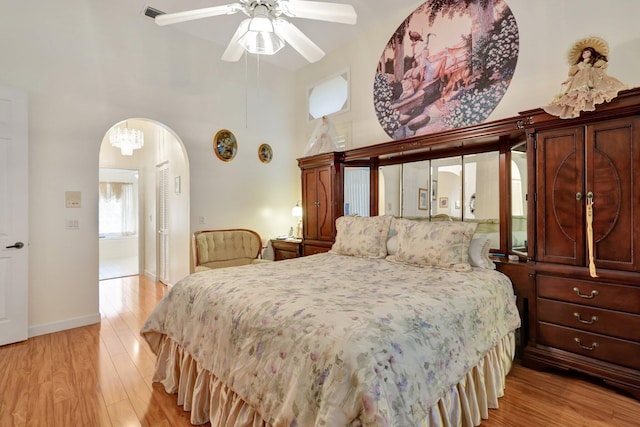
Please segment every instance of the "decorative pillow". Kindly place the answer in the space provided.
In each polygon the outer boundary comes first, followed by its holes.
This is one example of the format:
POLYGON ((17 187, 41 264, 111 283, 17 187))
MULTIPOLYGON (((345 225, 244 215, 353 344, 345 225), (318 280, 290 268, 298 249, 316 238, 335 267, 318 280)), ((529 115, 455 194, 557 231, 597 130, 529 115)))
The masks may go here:
POLYGON ((439 222, 417 221, 397 218, 395 226, 398 234, 398 249, 392 261, 423 266, 430 266, 460 271, 471 271, 471 266, 469 262, 469 246, 476 228, 477 223, 457 222, 439 222))
POLYGON ((471 266, 489 269, 495 269, 496 267, 493 261, 489 257, 491 241, 489 237, 473 237, 469 246, 469 260, 471 266))
POLYGON ((387 248, 386 244, 391 220, 391 216, 360 217, 354 216, 343 216, 336 219, 336 239, 330 251, 336 254, 369 258, 385 258, 387 255, 387 248))

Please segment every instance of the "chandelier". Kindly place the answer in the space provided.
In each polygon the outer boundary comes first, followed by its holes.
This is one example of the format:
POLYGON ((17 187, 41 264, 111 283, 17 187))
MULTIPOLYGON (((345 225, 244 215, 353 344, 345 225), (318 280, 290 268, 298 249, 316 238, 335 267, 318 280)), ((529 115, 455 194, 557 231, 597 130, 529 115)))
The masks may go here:
POLYGON ((129 156, 133 155, 133 150, 140 149, 144 146, 144 135, 141 130, 129 129, 125 121, 125 128, 120 128, 118 127, 111 130, 109 135, 109 139, 112 146, 120 149, 123 156, 129 156))

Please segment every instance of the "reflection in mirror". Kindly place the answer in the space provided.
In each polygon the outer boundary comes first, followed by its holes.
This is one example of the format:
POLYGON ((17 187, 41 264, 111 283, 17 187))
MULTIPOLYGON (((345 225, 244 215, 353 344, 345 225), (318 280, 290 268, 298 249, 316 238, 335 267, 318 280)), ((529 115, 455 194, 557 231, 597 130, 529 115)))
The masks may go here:
POLYGON ((431 161, 431 217, 433 221, 440 220, 460 220, 462 216, 462 157, 456 156, 445 158, 435 159, 431 161))
POLYGON ((429 195, 430 182, 430 160, 402 164, 402 212, 401 216, 405 218, 429 217, 429 206, 431 202, 429 195))
POLYGON ((367 167, 344 167, 344 215, 370 216, 369 204, 370 196, 370 169, 367 167))
POLYGON ((402 186, 401 182, 402 170, 402 164, 394 164, 396 165, 379 166, 378 203, 378 211, 380 215, 392 215, 397 217, 401 217, 401 190, 402 186))
POLYGON ((498 151, 494 151, 464 156, 464 210, 463 217, 465 221, 477 222, 476 236, 484 236, 490 238, 490 249, 500 249, 500 220, 499 161, 499 155, 498 151))
POLYGON ((528 250, 527 245, 527 171, 526 148, 526 143, 522 143, 512 148, 511 155, 511 198, 512 202, 511 211, 511 228, 512 232, 511 241, 512 251, 520 253, 525 256, 528 250))
MULTIPOLYGON (((500 250, 500 156, 498 151, 420 161, 394 165, 380 166, 379 171, 379 203, 378 210, 380 214, 399 216, 407 218, 427 218, 433 221, 445 220, 478 222, 477 235, 484 235, 490 239, 492 249, 500 250)), ((517 211, 514 207, 513 216, 519 218, 520 224, 513 230, 522 230, 519 240, 514 238, 514 242, 521 242, 526 236, 526 190, 526 153, 514 153, 513 158, 519 169, 518 184, 513 183, 514 198, 520 201, 521 206, 517 211), (519 196, 515 198, 515 191, 520 191, 519 196)))

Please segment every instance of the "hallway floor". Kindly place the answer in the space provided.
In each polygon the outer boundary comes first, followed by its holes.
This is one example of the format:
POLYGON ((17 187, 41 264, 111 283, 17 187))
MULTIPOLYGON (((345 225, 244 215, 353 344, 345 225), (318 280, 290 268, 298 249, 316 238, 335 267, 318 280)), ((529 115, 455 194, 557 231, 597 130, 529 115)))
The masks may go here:
POLYGON ((99 267, 99 280, 103 280, 128 276, 137 275, 139 274, 138 267, 138 256, 132 256, 134 257, 117 258, 106 260, 101 260, 99 267))

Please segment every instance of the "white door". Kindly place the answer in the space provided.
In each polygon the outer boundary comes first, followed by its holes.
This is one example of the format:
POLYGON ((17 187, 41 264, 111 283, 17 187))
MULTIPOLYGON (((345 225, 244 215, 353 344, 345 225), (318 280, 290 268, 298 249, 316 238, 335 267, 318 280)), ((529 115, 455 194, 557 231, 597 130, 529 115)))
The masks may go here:
POLYGON ((158 200, 157 206, 158 230, 158 258, 157 262, 158 268, 158 280, 165 284, 169 284, 168 263, 169 248, 168 207, 169 165, 166 163, 159 167, 157 176, 158 200))
POLYGON ((25 91, 0 85, 0 345, 26 340, 28 336, 28 158, 27 107, 27 96, 25 91))

